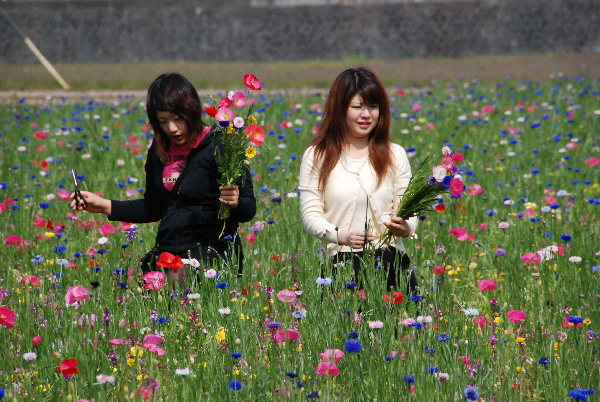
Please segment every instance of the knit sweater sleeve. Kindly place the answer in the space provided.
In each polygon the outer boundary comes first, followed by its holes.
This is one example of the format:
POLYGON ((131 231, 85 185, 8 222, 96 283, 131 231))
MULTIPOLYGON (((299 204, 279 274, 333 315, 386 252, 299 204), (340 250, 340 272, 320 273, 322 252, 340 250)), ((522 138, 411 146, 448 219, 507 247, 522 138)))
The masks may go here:
POLYGON ((115 221, 124 221, 132 223, 145 223, 158 221, 161 217, 161 203, 156 191, 155 180, 155 176, 160 166, 157 162, 158 156, 153 145, 148 152, 145 166, 146 176, 146 185, 144 193, 144 198, 140 199, 123 201, 115 200, 111 200, 111 215, 108 220, 115 221))
POLYGON ((299 183, 301 216, 305 230, 310 234, 320 239, 325 239, 331 243, 337 243, 337 235, 336 226, 330 222, 325 218, 323 194, 318 185, 319 175, 319 168, 313 168, 314 164, 314 147, 309 147, 304 153, 300 169, 299 183))

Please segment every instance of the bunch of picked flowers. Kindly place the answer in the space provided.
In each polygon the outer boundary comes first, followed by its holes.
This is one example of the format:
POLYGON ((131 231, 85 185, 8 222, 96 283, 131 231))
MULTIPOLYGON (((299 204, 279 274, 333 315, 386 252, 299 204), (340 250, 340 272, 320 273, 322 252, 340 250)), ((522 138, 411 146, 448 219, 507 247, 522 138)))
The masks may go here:
MULTIPOLYGON (((216 147, 215 157, 221 177, 218 181, 218 185, 227 186, 232 184, 249 168, 250 160, 256 153, 256 146, 262 145, 265 139, 264 129, 257 122, 257 117, 252 114, 253 100, 247 100, 245 93, 231 91, 227 96, 218 102, 211 97, 216 106, 205 107, 206 113, 218 121, 217 129, 223 133, 223 147, 216 147), (233 106, 241 110, 240 116, 236 116, 233 106)), ((261 82, 254 76, 249 74, 244 77, 244 82, 248 89, 247 94, 249 94, 249 90, 261 90, 261 82)), ((227 219, 230 215, 230 209, 229 205, 221 203, 218 219, 227 219)))
MULTIPOLYGON (((442 151, 443 155, 436 158, 426 158, 413 174, 397 208, 396 215, 406 220, 412 217, 421 215, 429 211, 440 196, 449 192, 454 196, 458 196, 463 193, 465 187, 464 183, 460 180, 459 171, 455 165, 451 156, 452 152, 448 147, 443 147, 442 151)), ((389 230, 384 238, 384 242, 388 242, 393 237, 389 230)), ((435 208, 439 212, 443 212, 444 208, 441 203, 435 208)))

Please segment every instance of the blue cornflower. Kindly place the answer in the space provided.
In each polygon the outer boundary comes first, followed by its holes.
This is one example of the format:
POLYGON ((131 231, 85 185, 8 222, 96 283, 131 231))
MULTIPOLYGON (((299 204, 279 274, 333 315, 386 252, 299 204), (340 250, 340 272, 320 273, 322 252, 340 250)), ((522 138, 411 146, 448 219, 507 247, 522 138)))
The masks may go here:
POLYGON ((577 390, 571 390, 568 395, 577 401, 582 401, 586 402, 588 401, 587 390, 581 389, 577 390))
POLYGON ((464 395, 468 402, 469 401, 475 401, 479 398, 479 394, 476 388, 476 387, 471 386, 464 389, 464 395))
POLYGON ((222 289, 228 286, 228 284, 224 282, 222 283, 217 283, 216 288, 218 289, 222 289))
POLYGON ((124 269, 117 269, 119 268, 115 269, 114 270, 115 275, 124 275, 126 274, 126 270, 124 269))
POLYGON ((421 297, 417 295, 413 295, 412 297, 411 295, 411 301, 417 302, 421 300, 421 297))
POLYGON ((550 363, 550 359, 546 357, 541 357, 538 362, 541 365, 548 365, 550 363))
POLYGON ((386 361, 390 361, 395 360, 396 357, 395 356, 391 357, 389 356, 385 356, 385 358, 384 358, 386 361))
POLYGON ((233 239, 234 238, 230 235, 228 235, 224 237, 223 240, 223 241, 227 242, 231 242, 233 239))
POLYGON ((567 320, 570 323, 579 324, 583 323, 583 318, 581 317, 573 316, 569 316, 567 320))
POLYGON ((560 235, 561 240, 562 240, 566 242, 570 242, 572 239, 573 238, 569 235, 565 234, 561 234, 561 237, 560 235))
POLYGON ((450 339, 450 335, 444 333, 437 337, 438 342, 439 341, 448 341, 450 339))
POLYGON ((231 357, 234 358, 241 358, 242 356, 242 354, 238 352, 233 352, 235 353, 231 353, 231 357))
POLYGON ((229 386, 231 389, 236 391, 240 389, 242 385, 242 384, 240 381, 236 380, 231 380, 229 384, 229 386))
POLYGON ((34 263, 39 264, 44 262, 45 260, 45 258, 40 256, 36 256, 35 258, 31 259, 31 262, 34 263))
POLYGON ((422 328, 422 323, 418 322, 414 322, 416 323, 411 324, 411 328, 412 327, 418 330, 422 328))
POLYGON ((96 252, 96 253, 100 255, 102 255, 106 253, 106 249, 102 248, 100 249, 96 252))
POLYGON ((347 335, 347 339, 355 339, 359 337, 359 334, 357 332, 353 331, 352 331, 347 335))
POLYGON ((347 341, 344 346, 347 352, 350 353, 360 352, 362 348, 361 342, 355 339, 354 339, 347 341))
POLYGON ((404 378, 403 376, 403 381, 404 381, 411 384, 415 383, 415 380, 413 376, 405 376, 404 378))
POLYGON ((66 245, 60 244, 54 247, 54 253, 59 255, 63 255, 66 250, 67 247, 65 246, 66 245))
POLYGON ((6 391, 5 392, 5 388, 0 388, 0 398, 1 400, 4 396, 6 391))
POLYGON ((346 290, 347 289, 352 289, 356 288, 357 284, 354 282, 350 282, 345 285, 346 290))
POLYGON ((277 329, 281 327, 282 323, 277 321, 272 321, 268 323, 267 326, 268 329, 277 329))
POLYGON ((303 382, 299 380, 297 381, 296 382, 296 386, 299 388, 304 388, 305 386, 303 382))
POLYGON ((490 217, 494 215, 494 210, 486 210, 486 215, 490 216, 490 217))
POLYGON ((160 325, 161 324, 167 323, 168 319, 165 317, 161 317, 157 319, 157 321, 160 325))
POLYGON ((118 282, 120 283, 117 283, 117 286, 124 289, 127 288, 127 283, 122 282, 118 282))
POLYGON ((50 206, 50 204, 46 202, 41 202, 43 203, 39 203, 41 204, 39 205, 41 209, 48 209, 50 206))
POLYGON ((318 391, 314 391, 316 392, 309 393, 307 396, 308 399, 319 399, 319 396, 318 391))
POLYGON ((292 371, 293 372, 286 372, 286 376, 291 377, 289 378, 294 378, 298 377, 298 373, 297 375, 296 373, 292 371))
POLYGON ((438 371, 440 370, 436 367, 428 367, 426 372, 429 374, 432 374, 440 372, 438 371))

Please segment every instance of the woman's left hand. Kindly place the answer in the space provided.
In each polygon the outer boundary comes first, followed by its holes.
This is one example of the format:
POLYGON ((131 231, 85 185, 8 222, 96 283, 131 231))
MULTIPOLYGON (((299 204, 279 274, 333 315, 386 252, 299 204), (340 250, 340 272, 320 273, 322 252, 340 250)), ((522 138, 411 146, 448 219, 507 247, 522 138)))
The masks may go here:
POLYGON ((406 238, 410 236, 411 232, 411 228, 407 221, 399 217, 393 216, 390 222, 384 222, 384 224, 390 231, 394 236, 406 238))
POLYGON ((239 202, 239 189, 237 185, 233 184, 231 185, 218 187, 221 192, 221 196, 219 199, 221 203, 229 205, 230 209, 234 209, 238 206, 239 202))

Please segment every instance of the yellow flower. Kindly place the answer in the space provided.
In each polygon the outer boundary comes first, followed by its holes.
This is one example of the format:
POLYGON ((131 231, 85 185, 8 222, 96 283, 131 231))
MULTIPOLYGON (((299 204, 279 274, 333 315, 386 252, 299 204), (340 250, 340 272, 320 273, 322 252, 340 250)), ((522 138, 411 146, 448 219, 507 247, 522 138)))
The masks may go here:
POLYGON ((251 158, 253 158, 256 154, 256 148, 252 147, 248 147, 246 151, 246 157, 251 158))
POLYGON ((518 374, 521 370, 521 367, 516 367, 516 370, 518 374))
POLYGON ((135 363, 135 359, 131 358, 127 360, 127 364, 131 367, 135 363))
POLYGON ((227 128, 227 134, 231 134, 233 131, 234 126, 233 125, 231 122, 227 128))
POLYGON ((135 346, 131 348, 131 354, 135 356, 142 356, 143 354, 143 350, 142 348, 138 346, 135 346))
POLYGON ((221 341, 225 339, 226 336, 224 332, 223 331, 219 331, 217 334, 217 341, 221 341))
POLYGON ((248 120, 249 125, 250 124, 255 124, 257 123, 257 119, 252 115, 249 115, 247 120, 248 120))
POLYGON ((503 320, 501 317, 496 317, 498 318, 494 318, 496 319, 494 320, 496 324, 500 324, 503 320))
POLYGON ((587 325, 591 324, 591 320, 589 318, 586 318, 583 320, 583 324, 587 325))
POLYGON ((55 236, 56 235, 52 232, 46 232, 45 235, 47 238, 54 238, 55 236))
POLYGON ((147 376, 145 375, 139 375, 137 376, 138 380, 143 380, 147 378, 147 376))
POLYGON ((241 313, 240 318, 243 320, 246 318, 243 313, 242 315, 241 313))
POLYGON ((516 342, 519 343, 523 343, 525 340, 525 338, 521 337, 520 337, 516 339, 516 342))

